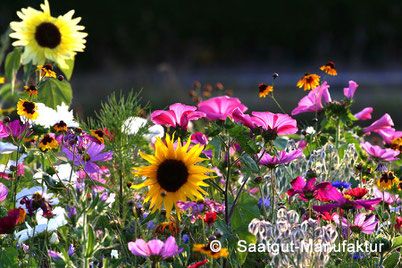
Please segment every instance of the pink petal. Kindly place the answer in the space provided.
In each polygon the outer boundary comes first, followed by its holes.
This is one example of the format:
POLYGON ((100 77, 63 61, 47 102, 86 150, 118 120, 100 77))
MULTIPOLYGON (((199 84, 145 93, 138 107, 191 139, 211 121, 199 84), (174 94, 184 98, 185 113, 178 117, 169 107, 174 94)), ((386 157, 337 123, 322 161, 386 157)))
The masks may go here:
POLYGON ((372 111, 373 113, 373 108, 371 107, 367 107, 365 108, 359 112, 353 115, 358 119, 361 120, 367 120, 372 118, 371 115, 372 111))

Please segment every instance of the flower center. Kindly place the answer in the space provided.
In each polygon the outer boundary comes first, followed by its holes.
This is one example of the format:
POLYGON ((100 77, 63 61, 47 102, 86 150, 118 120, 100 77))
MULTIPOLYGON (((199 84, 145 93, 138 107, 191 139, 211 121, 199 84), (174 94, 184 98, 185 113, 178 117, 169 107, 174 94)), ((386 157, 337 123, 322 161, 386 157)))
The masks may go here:
POLYGON ((35 103, 26 101, 23 104, 24 110, 26 113, 33 114, 35 113, 35 103))
POLYGON ((86 162, 90 161, 91 158, 89 154, 88 153, 84 153, 83 158, 84 161, 86 162))
POLYGON ((102 138, 104 136, 104 132, 101 130, 97 130, 96 129, 95 134, 102 138))
POLYGON ((175 192, 181 188, 187 181, 189 174, 186 166, 183 162, 178 160, 168 159, 161 163, 158 168, 157 173, 157 180, 160 186, 165 190, 169 192, 175 192))
POLYGON ((48 135, 45 135, 41 142, 43 143, 41 144, 47 145, 45 144, 52 143, 53 139, 53 138, 48 135))
POLYGON ((52 49, 57 47, 61 42, 61 34, 57 26, 52 23, 46 22, 42 23, 36 27, 35 38, 37 42, 41 47, 45 47, 50 48, 52 49))

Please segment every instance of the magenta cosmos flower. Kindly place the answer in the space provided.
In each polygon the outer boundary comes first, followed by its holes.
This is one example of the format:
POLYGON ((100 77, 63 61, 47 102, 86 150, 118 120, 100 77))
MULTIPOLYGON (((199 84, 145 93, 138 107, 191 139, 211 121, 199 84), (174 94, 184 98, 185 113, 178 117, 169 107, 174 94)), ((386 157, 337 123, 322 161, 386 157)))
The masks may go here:
POLYGON ((4 184, 0 183, 0 201, 4 201, 6 198, 8 193, 8 189, 4 184))
POLYGON ((331 183, 327 182, 320 183, 316 185, 314 185, 316 181, 316 178, 312 178, 310 179, 306 182, 303 178, 299 176, 291 182, 292 188, 287 191, 287 193, 289 196, 289 204, 291 204, 291 200, 293 196, 298 194, 300 199, 305 200, 303 201, 308 201, 314 198, 319 199, 317 200, 322 200, 321 196, 323 195, 325 191, 332 188, 332 187, 331 183))
POLYGON ((277 135, 290 135, 296 133, 298 129, 297 126, 297 121, 286 114, 277 114, 269 112, 252 112, 253 117, 252 118, 253 122, 258 126, 263 128, 265 130, 269 131, 273 130, 277 135))
POLYGON ((370 144, 369 142, 365 142, 361 144, 361 147, 373 158, 377 160, 386 161, 392 161, 397 160, 399 159, 395 156, 398 156, 400 152, 392 149, 386 148, 388 149, 384 149, 379 146, 370 144))
POLYGON ((5 138, 9 136, 9 131, 7 131, 7 127, 4 123, 0 121, 0 138, 5 138))
POLYGON ((198 107, 192 106, 188 106, 180 103, 176 103, 169 106, 169 111, 160 110, 154 111, 151 116, 151 121, 155 124, 174 127, 180 127, 184 129, 188 129, 187 128, 189 121, 194 120, 198 120, 206 115, 202 112, 196 111, 198 107))
POLYGON ((376 132, 383 137, 382 138, 386 144, 391 144, 392 140, 402 137, 402 131, 397 131, 393 128, 389 128, 385 129, 382 129, 376 132))
POLYGON ((291 113, 291 115, 296 115, 301 113, 310 112, 318 112, 322 110, 323 108, 322 100, 324 97, 324 103, 326 104, 332 101, 328 90, 329 86, 326 81, 323 84, 310 91, 308 95, 304 97, 299 101, 298 105, 291 113))
POLYGON ((374 122, 369 126, 363 129, 363 132, 368 135, 370 135, 371 132, 378 132, 381 130, 383 130, 391 128, 394 124, 392 119, 390 115, 386 113, 381 118, 374 122))
POLYGON ((372 111, 373 113, 373 108, 371 107, 367 107, 365 108, 359 112, 355 114, 354 113, 354 118, 355 117, 360 120, 367 120, 372 118, 371 115, 372 111))
POLYGON ((383 201, 388 204, 392 204, 399 201, 400 200, 398 195, 393 195, 388 192, 384 191, 380 191, 377 187, 378 186, 374 186, 373 188, 375 197, 379 198, 383 201))
POLYGON ((346 210, 350 209, 355 208, 359 209, 364 208, 368 210, 374 210, 373 204, 374 206, 380 202, 381 202, 381 198, 372 199, 368 200, 356 200, 352 201, 345 198, 337 189, 333 187, 323 193, 328 200, 333 201, 333 203, 330 203, 319 206, 313 206, 313 209, 319 212, 326 212, 339 208, 346 210))
MULTIPOLYGON (((289 152, 284 151, 280 151, 277 153, 278 154, 273 156, 269 154, 265 153, 262 157, 260 161, 261 166, 262 165, 271 166, 275 166, 281 164, 285 164, 290 162, 296 159, 301 157, 303 154, 301 150, 293 150, 289 152)), ((261 152, 258 156, 260 158, 261 156, 261 152)))
POLYGON ((345 97, 349 99, 353 99, 354 94, 358 86, 358 84, 357 83, 353 81, 349 81, 349 86, 348 88, 344 88, 344 93, 345 97))
MULTIPOLYGON (((353 224, 349 222, 349 230, 353 232, 358 233, 362 232, 368 234, 369 234, 373 233, 375 229, 378 222, 376 219, 375 215, 373 215, 369 218, 366 221, 366 215, 363 213, 359 213, 355 218, 353 224)), ((343 230, 347 230, 348 226, 348 222, 346 218, 342 217, 341 223, 340 222, 340 218, 339 214, 335 214, 333 217, 334 221, 337 225, 342 225, 343 230)))
POLYGON ((146 242, 142 239, 138 239, 134 242, 128 242, 128 249, 135 255, 145 257, 161 259, 166 259, 174 256, 182 252, 183 248, 179 249, 173 236, 171 236, 164 242, 158 239, 154 239, 146 242))
POLYGON ((199 111, 206 113, 206 118, 212 120, 224 120, 228 117, 232 118, 232 114, 235 109, 238 108, 244 113, 248 108, 242 104, 238 98, 231 98, 227 96, 223 96, 219 97, 216 97, 200 102, 198 106, 199 111))

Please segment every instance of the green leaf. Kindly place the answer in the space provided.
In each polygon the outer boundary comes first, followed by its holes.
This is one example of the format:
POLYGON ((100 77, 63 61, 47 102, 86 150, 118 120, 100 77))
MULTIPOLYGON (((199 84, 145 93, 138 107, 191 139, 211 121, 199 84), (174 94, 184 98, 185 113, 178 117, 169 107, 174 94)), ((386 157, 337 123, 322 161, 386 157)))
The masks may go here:
POLYGON ((256 163, 253 159, 249 154, 244 154, 239 158, 241 158, 241 162, 242 162, 253 172, 258 172, 258 167, 256 163))
POLYGON ((56 109, 57 105, 61 105, 63 102, 67 105, 70 105, 72 98, 72 89, 69 83, 65 80, 61 81, 51 78, 49 78, 39 86, 37 102, 40 102, 51 108, 56 109))
POLYGON ((88 229, 88 237, 86 243, 86 252, 85 256, 90 257, 94 250, 95 244, 95 235, 92 226, 88 224, 87 227, 83 227, 88 229))
POLYGON ((274 145, 281 150, 284 150, 285 149, 288 142, 288 140, 286 139, 280 138, 278 138, 274 140, 274 145))
POLYGON ((14 93, 16 75, 21 64, 21 53, 19 49, 15 48, 14 50, 7 55, 5 62, 5 73, 6 77, 10 83, 11 85, 11 91, 13 95, 14 93))
POLYGON ((385 268, 392 268, 397 267, 399 261, 400 255, 400 253, 398 252, 396 252, 394 253, 385 259, 383 264, 385 268))
POLYGON ((61 71, 63 72, 67 79, 68 80, 70 80, 71 77, 73 72, 75 60, 75 57, 72 57, 74 58, 65 61, 65 62, 67 65, 67 67, 63 68, 59 66, 58 66, 61 71))
POLYGON ((0 251, 0 267, 18 267, 18 254, 19 256, 17 249, 13 247, 9 247, 3 251, 0 251))
POLYGON ((392 247, 395 248, 401 246, 402 246, 402 236, 397 236, 399 237, 395 237, 392 241, 392 247))
POLYGON ((218 159, 221 151, 221 140, 220 142, 219 138, 215 137, 208 143, 211 145, 214 152, 214 158, 217 159, 218 159))

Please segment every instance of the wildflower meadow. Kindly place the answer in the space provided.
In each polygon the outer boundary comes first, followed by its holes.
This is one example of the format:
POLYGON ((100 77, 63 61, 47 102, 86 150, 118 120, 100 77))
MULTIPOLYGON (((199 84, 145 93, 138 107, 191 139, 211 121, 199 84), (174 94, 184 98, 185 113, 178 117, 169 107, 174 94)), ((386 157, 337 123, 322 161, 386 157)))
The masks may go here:
POLYGON ((354 94, 360 90, 358 81, 340 81, 344 85, 342 98, 333 99, 327 77, 336 78, 341 71, 332 61, 301 74, 293 89, 306 94, 287 112, 276 98, 281 92, 274 82, 280 80, 280 74, 275 73, 260 84, 252 85, 255 89, 248 98, 260 98, 277 106, 279 114, 268 110, 251 111, 236 95, 236 90, 226 90, 222 84, 205 87, 196 81, 189 93, 193 101, 189 103, 174 103, 162 110, 156 110, 142 98, 140 89, 127 94, 114 93, 104 100, 92 117, 79 118, 70 107, 74 93, 69 81, 74 77, 75 55, 85 52, 88 33, 73 10, 57 15, 47 0, 40 5, 23 8, 17 12, 18 20, 10 23, 10 29, 1 40, 2 65, 0 83, 0 267, 300 267, 401 267, 402 227, 401 205, 402 181, 401 155, 402 133, 387 113, 378 118, 371 118, 375 105, 359 111, 352 105, 360 100, 354 94), (300 114, 307 115, 308 120, 301 119, 300 114))

